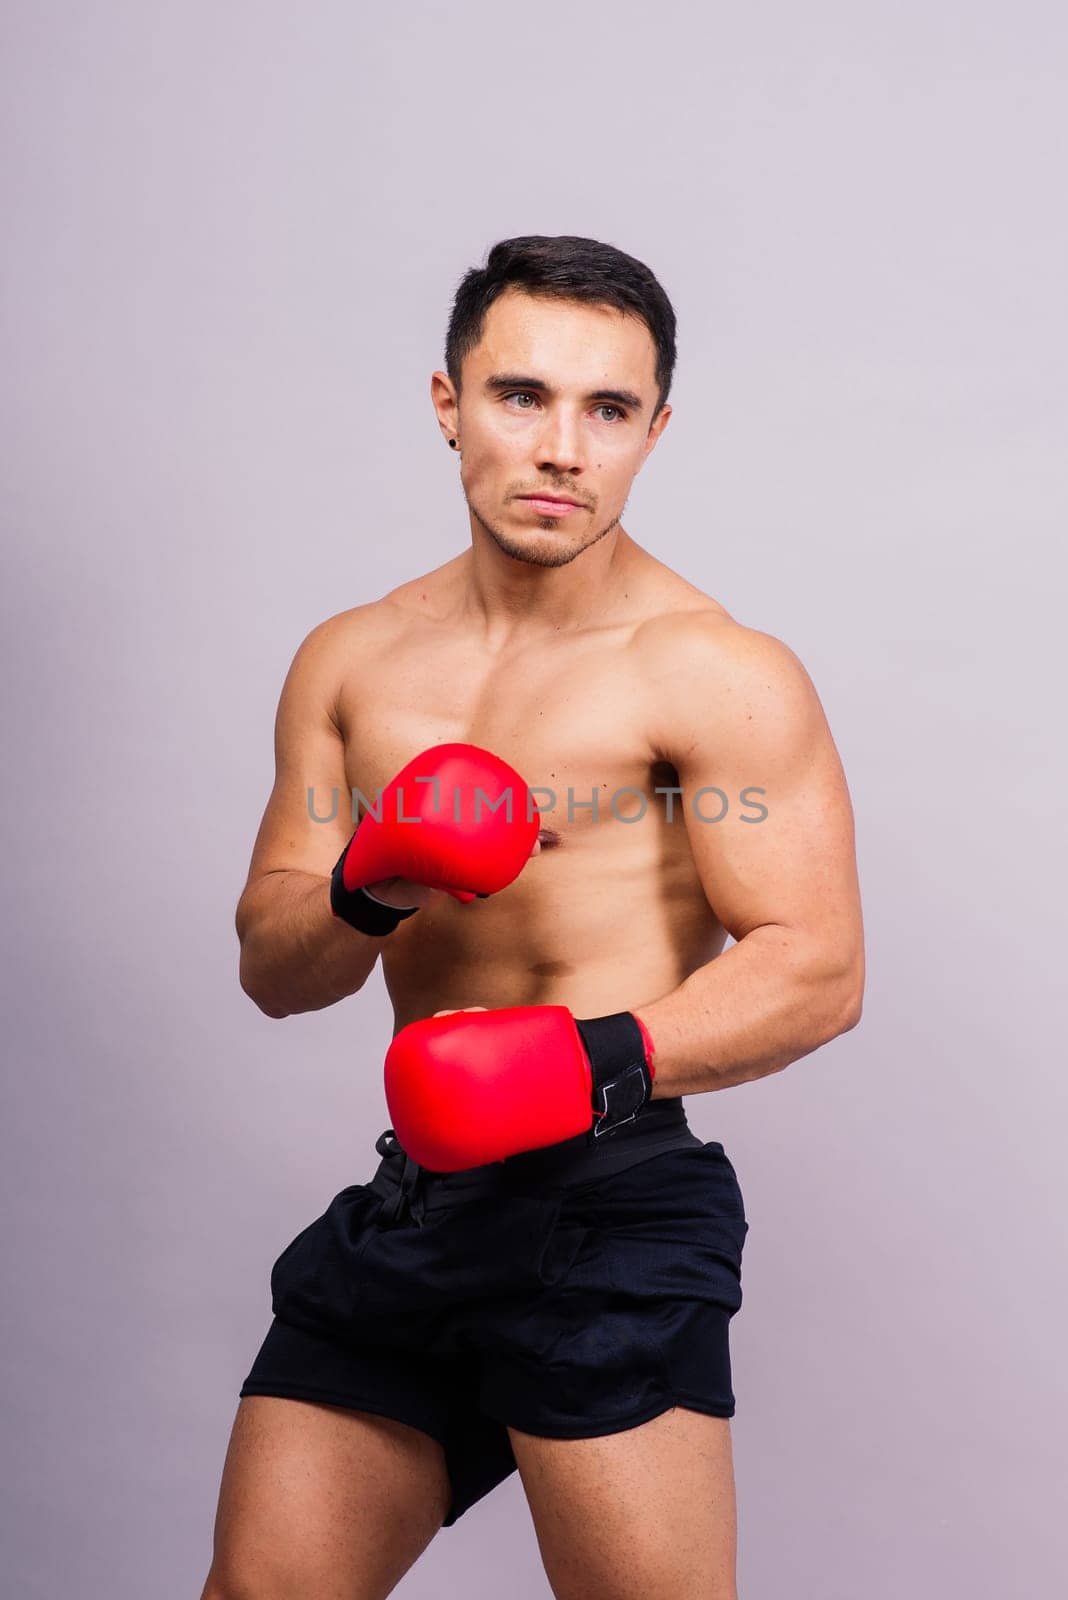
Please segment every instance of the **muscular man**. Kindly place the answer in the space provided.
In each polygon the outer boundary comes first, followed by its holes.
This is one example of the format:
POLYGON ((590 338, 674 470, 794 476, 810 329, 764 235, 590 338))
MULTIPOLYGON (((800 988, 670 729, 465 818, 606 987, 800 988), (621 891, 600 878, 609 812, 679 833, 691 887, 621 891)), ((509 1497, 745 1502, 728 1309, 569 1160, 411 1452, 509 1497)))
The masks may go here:
MULTIPOLYGON (((271 1275, 275 1318, 243 1389, 224 1470, 206 1600, 386 1596, 434 1537, 518 1466, 548 1578, 558 1600, 730 1600, 736 1590, 728 1323, 739 1305, 744 1212, 736 1175, 722 1148, 688 1129, 681 1097, 717 1092, 784 1069, 859 1021, 865 966, 850 800, 838 756, 811 678, 785 643, 740 621, 628 535, 620 520, 631 485, 669 422, 675 322, 666 294, 645 265, 596 240, 530 236, 500 243, 459 287, 432 399, 445 447, 454 451, 469 517, 470 546, 434 570, 316 626, 299 647, 281 693, 276 726, 276 775, 237 912, 243 989, 272 1019, 321 1008, 356 993, 381 958, 405 1071, 439 1086, 441 1059, 403 1044, 433 1028, 478 1030, 449 1070, 487 1070, 477 1087, 490 1122, 510 1072, 543 1097, 561 1094, 560 1048, 586 1070, 571 1020, 618 1018, 648 1043, 637 1112, 595 1139, 577 1095, 564 1119, 576 1132, 553 1144, 521 1123, 514 1154, 463 1168, 468 1110, 456 1111, 452 1160, 422 1167, 387 1129, 373 1180, 349 1187, 283 1251, 271 1275), (342 891, 361 898, 352 918, 340 915, 336 871, 353 836, 352 791, 371 805, 415 755, 454 742, 489 752, 523 777, 540 812, 538 840, 506 887, 475 899, 396 873, 342 891), (569 1036, 538 1032, 533 1047, 507 1031, 514 1007, 549 1008, 569 1036)), ((355 1029, 354 1065, 376 1076, 383 1052, 355 1029)), ((439 1099, 435 1127, 409 1126, 432 1152, 456 1102, 439 1099)), ((405 537, 399 509, 387 527, 360 528, 361 540, 405 537)), ((694 506, 689 535, 715 542, 705 509, 694 506)))

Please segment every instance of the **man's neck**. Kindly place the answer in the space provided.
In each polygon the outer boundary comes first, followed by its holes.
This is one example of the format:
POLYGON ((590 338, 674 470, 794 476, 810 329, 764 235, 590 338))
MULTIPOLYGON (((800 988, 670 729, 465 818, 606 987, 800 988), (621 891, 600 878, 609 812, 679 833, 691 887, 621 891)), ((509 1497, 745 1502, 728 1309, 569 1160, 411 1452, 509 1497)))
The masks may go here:
POLYGON ((593 623, 609 622, 642 557, 639 548, 619 524, 565 566, 545 567, 507 555, 477 523, 472 529, 472 546, 463 559, 460 574, 464 610, 476 627, 483 628, 488 638, 504 643, 528 631, 532 634, 578 632, 593 623))

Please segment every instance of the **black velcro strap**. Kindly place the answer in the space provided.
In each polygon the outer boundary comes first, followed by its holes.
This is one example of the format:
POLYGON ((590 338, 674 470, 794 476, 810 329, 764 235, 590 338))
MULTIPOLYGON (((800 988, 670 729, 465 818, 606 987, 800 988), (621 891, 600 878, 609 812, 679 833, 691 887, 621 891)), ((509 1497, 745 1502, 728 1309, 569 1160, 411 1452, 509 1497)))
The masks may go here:
POLYGON ((645 1055, 645 1046, 641 1030, 631 1012, 622 1012, 595 1019, 575 1020, 592 1068, 594 1121, 591 1131, 591 1142, 636 1119, 651 1096, 652 1081, 645 1055))
POLYGON ((350 838, 333 870, 330 889, 330 902, 333 913, 358 931, 371 936, 384 937, 393 932, 400 922, 415 914, 419 908, 399 909, 388 906, 370 896, 363 888, 350 890, 345 887, 343 875, 344 862, 352 842, 350 838))

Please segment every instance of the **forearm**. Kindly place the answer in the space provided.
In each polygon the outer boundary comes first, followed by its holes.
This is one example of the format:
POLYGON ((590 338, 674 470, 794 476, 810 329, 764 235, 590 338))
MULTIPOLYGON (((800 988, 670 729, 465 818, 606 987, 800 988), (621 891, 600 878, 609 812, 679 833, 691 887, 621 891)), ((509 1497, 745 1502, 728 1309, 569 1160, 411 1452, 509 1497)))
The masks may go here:
POLYGON ((855 1025, 860 1015, 862 970, 817 957, 782 927, 759 927, 659 1000, 634 1007, 649 1031, 655 1046, 653 1099, 723 1089, 776 1072, 855 1025))
POLYGON ((262 1011, 274 1018, 325 1008, 361 988, 374 965, 383 940, 363 934, 333 915, 330 903, 330 879, 313 874, 292 870, 267 874, 244 893, 237 908, 236 923, 241 945, 240 985, 262 1011))

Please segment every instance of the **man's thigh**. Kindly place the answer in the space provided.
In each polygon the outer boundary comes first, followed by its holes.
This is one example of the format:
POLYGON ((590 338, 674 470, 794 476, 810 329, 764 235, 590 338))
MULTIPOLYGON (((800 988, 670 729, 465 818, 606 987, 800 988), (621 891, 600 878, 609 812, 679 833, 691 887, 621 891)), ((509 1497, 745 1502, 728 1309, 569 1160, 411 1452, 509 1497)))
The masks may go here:
POLYGON ((729 1420, 677 1406, 643 1425, 599 1438, 566 1440, 538 1437, 509 1428, 509 1434, 532 1516, 545 1571, 558 1600, 736 1600, 736 1504, 729 1420))
POLYGON ((340 1407, 271 1396, 247 1396, 240 1401, 224 1466, 215 1527, 214 1559, 201 1600, 274 1600, 297 1595, 303 1600, 373 1600, 388 1595, 432 1539, 448 1510, 450 1487, 441 1444, 420 1430, 384 1417, 340 1407))

